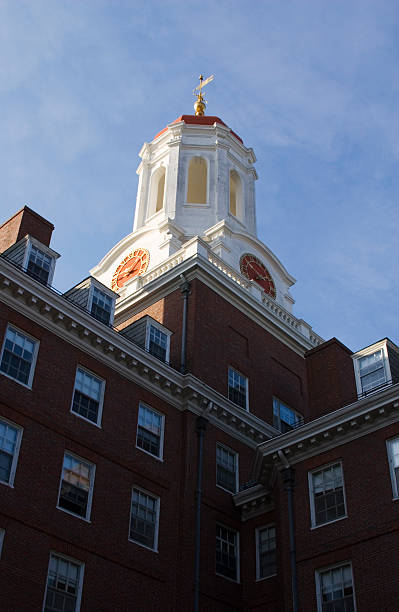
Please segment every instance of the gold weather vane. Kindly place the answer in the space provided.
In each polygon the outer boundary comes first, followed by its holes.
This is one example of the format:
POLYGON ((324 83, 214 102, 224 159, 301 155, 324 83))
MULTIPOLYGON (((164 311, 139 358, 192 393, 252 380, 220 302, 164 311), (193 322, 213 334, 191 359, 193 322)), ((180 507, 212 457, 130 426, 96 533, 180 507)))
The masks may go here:
POLYGON ((202 116, 205 114, 205 110, 207 101, 204 98, 202 92, 202 88, 209 83, 214 80, 214 75, 209 76, 208 78, 204 80, 202 73, 199 77, 200 83, 193 91, 193 95, 197 95, 197 99, 194 104, 195 116, 202 116))

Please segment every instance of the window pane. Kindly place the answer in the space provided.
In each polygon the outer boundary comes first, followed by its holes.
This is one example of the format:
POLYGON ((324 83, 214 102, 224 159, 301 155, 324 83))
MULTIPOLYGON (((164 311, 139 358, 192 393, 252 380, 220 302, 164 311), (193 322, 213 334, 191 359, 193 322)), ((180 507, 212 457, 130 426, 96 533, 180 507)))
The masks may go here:
POLYGON ((76 375, 72 409, 72 411, 88 419, 93 422, 97 423, 99 414, 100 403, 102 392, 103 381, 100 379, 78 367, 76 375))
POLYGON ((238 561, 237 538, 237 533, 234 531, 218 525, 216 527, 216 573, 220 574, 233 580, 237 580, 238 561))
POLYGON ((32 245, 30 251, 28 263, 27 268, 27 273, 34 278, 40 282, 46 285, 48 282, 52 262, 52 258, 47 255, 42 251, 38 249, 32 245))
POLYGON ((80 516, 86 518, 88 510, 88 503, 91 484, 92 469, 92 465, 84 462, 76 458, 71 455, 65 454, 64 459, 61 486, 60 495, 58 505, 62 508, 80 516))
POLYGON ((237 470, 236 465, 236 454, 218 444, 216 450, 216 458, 217 474, 216 481, 218 485, 231 492, 236 493, 237 470))
POLYGON ((28 384, 30 372, 32 367, 36 343, 21 333, 9 326, 6 333, 0 369, 2 371, 23 384, 28 384))
POLYGON ((157 457, 160 457, 161 453, 161 440, 163 424, 163 416, 147 407, 141 404, 139 406, 138 422, 136 442, 136 445, 157 457))
POLYGON ((233 369, 229 368, 228 373, 228 396, 230 400, 242 408, 247 409, 247 378, 242 375, 233 369))
POLYGON ((168 339, 168 335, 163 332, 155 326, 151 325, 149 333, 149 342, 148 349, 151 354, 165 361, 167 356, 168 339))
POLYGON ((259 578, 262 578, 270 576, 276 573, 277 569, 276 564, 276 531, 274 526, 270 526, 258 531, 257 533, 258 541, 258 564, 259 578))
POLYGON ((157 513, 157 509, 158 499, 147 494, 138 489, 133 489, 131 505, 131 516, 130 523, 129 538, 154 550, 156 544, 155 539, 156 535, 157 513))
POLYGON ((346 565, 323 572, 319 573, 321 603, 323 612, 330 611, 341 611, 346 612, 355 610, 354 609, 352 574, 350 565, 346 565))
POLYGON ((46 595, 44 612, 75 612, 77 603, 81 566, 56 555, 51 555, 48 574, 46 595))
POLYGON ((336 519, 346 515, 343 487, 342 468, 342 464, 336 464, 325 469, 312 474, 312 488, 314 512, 314 521, 316 525, 322 524, 336 519))

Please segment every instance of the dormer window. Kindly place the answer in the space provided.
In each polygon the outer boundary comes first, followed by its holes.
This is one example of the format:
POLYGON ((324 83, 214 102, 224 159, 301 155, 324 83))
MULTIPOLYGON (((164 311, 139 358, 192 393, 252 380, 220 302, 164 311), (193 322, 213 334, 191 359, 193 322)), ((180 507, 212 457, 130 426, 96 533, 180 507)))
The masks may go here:
POLYGON ((394 381, 392 373, 396 372, 396 367, 399 362, 399 348, 387 339, 385 339, 377 343, 358 352, 353 355, 357 389, 359 395, 364 395, 393 382, 398 382, 395 377, 394 381))
POLYGON ((31 236, 28 235, 10 247, 3 255, 12 262, 23 269, 30 276, 44 285, 51 285, 53 278, 56 260, 60 255, 31 236))
POLYGON ((45 285, 49 283, 49 279, 54 263, 54 259, 35 246, 31 244, 28 260, 27 269, 27 273, 34 278, 40 282, 45 285))
POLYGON ((70 301, 91 314, 91 316, 106 325, 112 325, 114 316, 115 301, 118 296, 115 292, 110 289, 93 277, 88 277, 63 295, 70 301))
POLYGON ((90 311, 93 317, 102 322, 108 325, 111 324, 113 317, 114 303, 114 299, 110 296, 106 294, 95 286, 92 286, 92 292, 91 307, 90 311))
POLYGON ((146 315, 123 329, 120 333, 131 341, 140 346, 153 355, 164 362, 169 363, 170 349, 170 339, 172 332, 148 315, 146 315))

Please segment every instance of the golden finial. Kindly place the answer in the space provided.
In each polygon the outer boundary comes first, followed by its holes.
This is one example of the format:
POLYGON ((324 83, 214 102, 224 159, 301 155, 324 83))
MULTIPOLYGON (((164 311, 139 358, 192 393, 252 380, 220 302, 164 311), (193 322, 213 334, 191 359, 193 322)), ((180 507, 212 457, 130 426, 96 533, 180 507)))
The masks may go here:
POLYGON ((206 105, 207 101, 204 98, 202 92, 202 88, 209 83, 214 79, 214 74, 204 80, 202 73, 199 77, 200 83, 193 91, 193 94, 197 96, 197 100, 194 104, 195 116, 203 116, 205 113, 206 105))

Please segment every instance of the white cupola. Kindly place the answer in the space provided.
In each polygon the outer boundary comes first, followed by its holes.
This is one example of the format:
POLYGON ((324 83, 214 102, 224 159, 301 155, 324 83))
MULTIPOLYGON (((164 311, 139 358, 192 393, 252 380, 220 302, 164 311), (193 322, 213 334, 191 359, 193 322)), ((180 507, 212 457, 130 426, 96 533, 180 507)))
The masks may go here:
POLYGON ((172 221, 183 232, 185 240, 196 235, 200 235, 223 219, 229 219, 232 225, 256 236, 256 228, 254 182, 257 177, 254 167, 255 157, 253 150, 245 147, 241 139, 217 117, 183 115, 155 136, 152 142, 144 144, 140 152, 141 162, 138 168, 139 182, 133 232, 147 225, 158 225, 163 219, 172 221))

